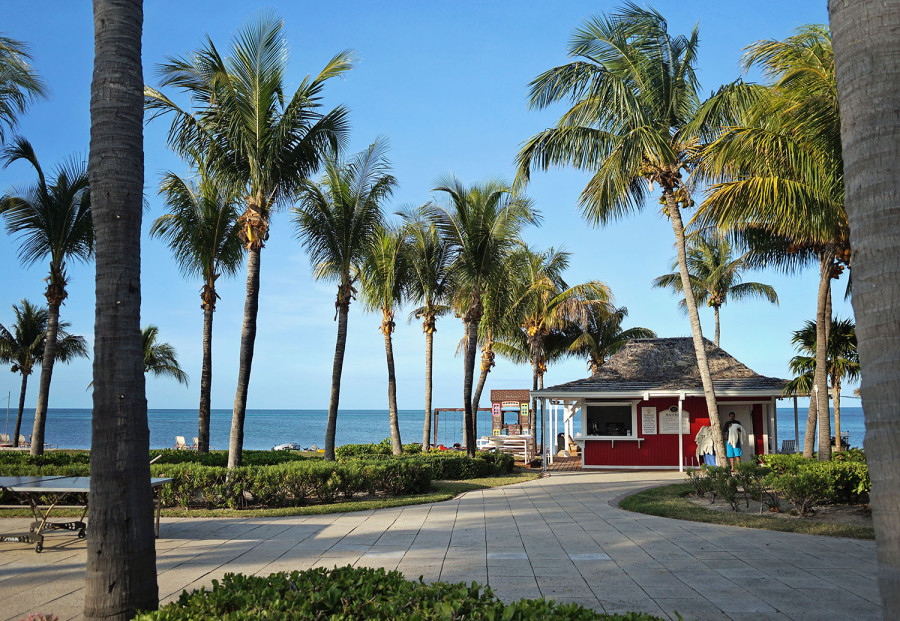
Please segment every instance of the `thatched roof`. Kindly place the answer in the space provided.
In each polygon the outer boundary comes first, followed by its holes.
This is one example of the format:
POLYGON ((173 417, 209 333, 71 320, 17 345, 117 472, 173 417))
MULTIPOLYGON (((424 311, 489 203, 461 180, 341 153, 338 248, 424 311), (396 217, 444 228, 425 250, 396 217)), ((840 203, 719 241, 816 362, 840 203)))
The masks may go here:
MULTIPOLYGON (((702 390, 702 384, 696 362, 693 341, 690 337, 674 338, 634 339, 610 358, 598 373, 588 378, 547 388, 537 393, 576 393, 609 392, 614 393, 677 390, 702 390)), ((715 389, 722 392, 745 391, 770 391, 778 394, 788 382, 784 379, 761 376, 709 341, 705 340, 707 356, 715 389)))

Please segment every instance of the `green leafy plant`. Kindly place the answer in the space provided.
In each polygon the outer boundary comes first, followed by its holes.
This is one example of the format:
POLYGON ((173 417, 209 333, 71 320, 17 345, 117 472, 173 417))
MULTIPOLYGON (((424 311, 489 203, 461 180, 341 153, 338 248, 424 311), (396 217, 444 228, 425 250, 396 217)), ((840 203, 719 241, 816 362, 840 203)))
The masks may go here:
POLYGON ((212 588, 183 592, 178 601, 136 617, 141 621, 174 621, 220 619, 224 621, 310 619, 383 620, 406 619, 433 620, 478 619, 502 621, 524 621, 532 619, 553 619, 563 621, 599 620, 618 621, 653 621, 659 618, 641 613, 606 615, 575 604, 557 604, 551 600, 539 599, 502 603, 489 588, 475 584, 407 581, 399 571, 346 567, 329 569, 319 568, 288 573, 277 573, 266 577, 227 573, 221 581, 213 580, 212 588))

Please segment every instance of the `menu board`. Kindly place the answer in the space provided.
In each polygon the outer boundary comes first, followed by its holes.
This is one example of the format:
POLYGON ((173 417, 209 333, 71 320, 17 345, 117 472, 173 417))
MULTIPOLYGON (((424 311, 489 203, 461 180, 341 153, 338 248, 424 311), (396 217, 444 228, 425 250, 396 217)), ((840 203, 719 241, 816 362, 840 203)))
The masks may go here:
POLYGON ((658 431, 657 422, 657 407, 641 407, 641 423, 642 435, 657 435, 658 431))
MULTIPOLYGON (((659 413, 659 434, 679 434, 678 422, 679 416, 677 411, 673 412, 669 410, 659 413)), ((685 435, 690 433, 689 412, 682 410, 682 431, 685 435)))

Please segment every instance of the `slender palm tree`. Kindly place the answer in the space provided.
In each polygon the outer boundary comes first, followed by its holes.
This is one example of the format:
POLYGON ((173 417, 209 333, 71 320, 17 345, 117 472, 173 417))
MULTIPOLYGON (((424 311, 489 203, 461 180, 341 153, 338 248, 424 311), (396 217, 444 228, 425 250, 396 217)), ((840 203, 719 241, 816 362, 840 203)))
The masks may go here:
POLYGON ((94 230, 92 222, 88 174, 84 164, 73 159, 60 166, 52 183, 48 184, 31 144, 19 136, 3 150, 4 167, 17 160, 25 160, 33 166, 38 177, 37 184, 0 197, 0 212, 5 218, 7 231, 21 239, 20 258, 27 266, 49 257, 50 263, 45 294, 48 304, 48 323, 32 437, 31 455, 43 454, 45 428, 51 380, 57 345, 60 307, 68 296, 66 266, 68 260, 88 260, 93 253, 94 230))
MULTIPOLYGON (((526 249, 522 288, 515 296, 511 313, 518 321, 518 327, 526 336, 533 377, 532 390, 538 390, 547 364, 549 348, 548 339, 563 341, 561 334, 576 323, 586 328, 590 313, 609 309, 613 296, 607 285, 599 281, 592 281, 574 286, 567 285, 562 275, 568 265, 569 253, 550 248, 546 251, 538 253, 526 249)), ((530 429, 534 432, 536 399, 532 401, 530 429)), ((568 351, 568 346, 560 342, 557 347, 561 354, 568 351)))
MULTIPOLYGON (((732 244, 726 237, 714 232, 709 234, 699 233, 688 236, 686 251, 689 277, 697 304, 706 304, 714 309, 715 327, 714 343, 718 348, 720 341, 720 309, 730 299, 736 300, 754 297, 762 298, 774 304, 778 303, 777 294, 772 286, 755 282, 742 283, 740 273, 748 267, 747 254, 735 258, 732 244)), ((663 275, 653 280, 652 285, 657 288, 669 288, 680 294, 682 290, 681 274, 676 272, 663 275)), ((682 299, 678 304, 686 312, 686 302, 682 299)), ((678 269, 677 260, 673 264, 673 269, 678 269)))
MULTIPOLYGON (((808 25, 783 41, 762 40, 749 47, 744 58, 746 67, 758 67, 772 84, 766 87, 733 86, 711 99, 708 107, 715 108, 721 99, 739 103, 740 117, 706 148, 697 174, 713 184, 697 216, 699 226, 715 224, 722 230, 761 231, 781 252, 769 252, 771 264, 793 266, 800 265, 799 257, 818 259, 819 283, 817 302, 817 342, 828 343, 827 332, 830 323, 831 280, 837 278, 851 259, 848 219, 844 208, 844 181, 839 112, 830 32, 824 26, 808 25)), ((815 384, 820 387, 817 405, 810 404, 805 453, 811 457, 818 410, 819 460, 830 460, 830 425, 828 416, 826 354, 824 349, 816 354, 815 384)))
POLYGON ((635 327, 623 330, 621 325, 628 312, 625 306, 616 308, 590 308, 586 327, 580 331, 570 347, 572 353, 587 357, 588 369, 592 375, 598 373, 601 368, 608 358, 626 345, 629 340, 641 338, 654 338, 658 335, 651 329, 640 327, 635 327))
POLYGON ((900 522, 896 518, 896 508, 900 506, 900 463, 896 448, 900 443, 900 426, 895 397, 900 375, 895 353, 900 350, 900 324, 896 319, 896 310, 900 305, 900 285, 897 264, 900 253, 900 205, 895 198, 900 194, 900 183, 893 166, 900 148, 900 122, 895 107, 882 103, 900 101, 900 42, 896 35, 900 19, 895 2, 832 0, 828 7, 833 35, 837 82, 842 116, 841 131, 845 166, 846 204, 854 253, 854 288, 853 303, 858 332, 860 360, 864 370, 861 393, 867 428, 878 432, 866 435, 865 446, 872 487, 871 494, 878 555, 878 578, 884 619, 900 619, 900 522), (884 60, 873 65, 875 59, 884 60))
MULTIPOLYGON (((478 408, 488 374, 495 365, 496 353, 494 349, 495 339, 500 338, 513 326, 517 325, 518 318, 514 311, 514 296, 522 287, 521 279, 524 272, 523 263, 526 259, 527 249, 521 248, 510 254, 494 281, 488 284, 483 299, 484 311, 478 329, 478 336, 481 347, 480 371, 479 378, 473 393, 473 409, 474 425, 477 430, 478 408)), ((466 291, 457 291, 457 299, 463 303, 469 298, 466 291)))
POLYGON ((170 211, 156 219, 149 234, 163 239, 170 248, 183 275, 192 277, 200 276, 203 282, 200 294, 204 318, 202 338, 203 358, 201 375, 198 426, 198 453, 207 453, 209 448, 212 368, 212 339, 213 315, 219 295, 216 291, 216 282, 221 275, 231 276, 237 272, 243 259, 243 247, 238 234, 237 219, 239 215, 236 195, 215 180, 202 158, 194 158, 193 163, 197 165, 198 180, 196 184, 170 172, 164 175, 159 191, 170 211))
POLYGON ((158 341, 159 328, 151 323, 142 329, 142 336, 144 372, 160 377, 170 377, 183 384, 187 385, 189 379, 178 363, 176 350, 170 343, 158 341))
POLYGON ((465 328, 464 384, 463 389, 465 441, 469 457, 475 456, 475 421, 472 405, 472 390, 474 382, 474 367, 478 342, 478 329, 484 309, 483 296, 489 284, 496 281, 497 275, 502 271, 506 258, 519 242, 519 233, 525 224, 537 222, 537 217, 528 199, 512 191, 510 185, 494 180, 467 187, 459 180, 451 176, 440 180, 434 190, 446 198, 446 205, 434 204, 429 205, 429 217, 436 222, 439 230, 450 245, 453 256, 452 274, 459 287, 468 292, 468 300, 461 305, 464 309, 462 317, 465 328))
POLYGON ((428 221, 425 213, 421 208, 415 212, 408 211, 400 214, 406 222, 412 272, 408 294, 411 302, 420 305, 411 312, 409 320, 420 319, 425 337, 425 412, 422 447, 427 450, 430 444, 432 416, 432 390, 433 344, 437 318, 450 312, 450 307, 447 303, 451 291, 450 270, 450 254, 449 247, 441 237, 435 224, 428 221))
POLYGON ((325 459, 334 461, 335 436, 340 395, 340 387, 346 341, 349 306, 356 293, 355 285, 370 242, 383 221, 381 205, 392 193, 397 181, 390 173, 390 166, 386 156, 387 145, 383 142, 375 142, 367 149, 343 163, 334 156, 326 157, 322 179, 317 183, 307 180, 299 196, 299 206, 292 211, 296 233, 309 255, 314 268, 314 278, 339 281, 334 315, 338 325, 332 376, 332 382, 325 441, 325 459))
MULTIPOLYGON (((23 299, 20 306, 12 306, 17 321, 8 328, 0 324, 0 362, 11 364, 11 371, 20 373, 22 378, 17 416, 12 439, 13 446, 18 446, 25 401, 28 379, 35 365, 41 364, 43 356, 49 315, 47 309, 35 306, 23 299)), ((66 331, 69 326, 68 322, 60 321, 57 336, 56 360, 65 363, 77 357, 87 357, 88 353, 85 338, 70 334, 66 331)))
MULTIPOLYGON (((656 11, 628 3, 614 13, 588 20, 573 33, 568 53, 577 60, 544 72, 531 82, 530 107, 542 109, 562 100, 570 100, 573 104, 554 127, 543 131, 526 141, 518 156, 518 183, 526 184, 533 168, 547 169, 556 165, 567 165, 593 173, 580 198, 584 216, 594 224, 603 224, 643 207, 657 184, 661 190, 665 213, 672 225, 698 365, 712 427, 721 427, 701 327, 686 262, 684 226, 681 211, 694 205, 682 173, 691 171, 702 136, 708 131, 704 119, 697 117, 700 110, 699 83, 695 72, 699 38, 696 27, 689 36, 670 36, 665 19, 656 11)), ((717 453, 726 453, 721 434, 715 434, 717 453)))
POLYGON ((141 0, 94 0, 94 65, 90 107, 91 129, 89 164, 90 185, 94 191, 96 247, 96 303, 93 366, 93 404, 88 515, 86 583, 84 597, 84 618, 90 621, 122 621, 158 607, 155 539, 153 525, 153 495, 150 484, 149 436, 140 326, 141 225, 144 183, 141 41, 143 12, 141 0))
MULTIPOLYGON (((841 386, 844 380, 856 381, 861 377, 854 322, 850 318, 842 320, 833 316, 831 323, 826 351, 827 361, 828 385, 833 393, 834 405, 834 416, 835 450, 840 450, 840 408, 841 386)), ((793 357, 789 364, 791 371, 797 376, 785 390, 809 394, 813 390, 817 348, 816 333, 816 321, 807 321, 801 329, 794 332, 792 341, 802 354, 793 357)))
POLYGON ((367 309, 373 311, 381 310, 382 316, 380 328, 384 338, 388 375, 388 394, 390 433, 393 455, 402 455, 402 445, 399 427, 396 391, 396 381, 392 337, 395 326, 394 318, 396 306, 400 305, 407 296, 406 292, 412 279, 409 251, 403 231, 384 227, 378 228, 370 242, 365 261, 360 272, 361 295, 367 309))
POLYGON ((160 67, 161 86, 171 86, 189 95, 196 110, 183 110, 160 91, 146 87, 146 101, 152 117, 170 114, 173 118, 169 136, 169 145, 184 156, 193 151, 206 153, 209 167, 222 179, 238 187, 247 208, 238 220, 241 239, 247 251, 247 292, 239 358, 238 382, 233 409, 228 465, 229 469, 241 465, 245 413, 257 326, 261 250, 269 234, 271 211, 295 200, 305 180, 317 170, 326 150, 341 148, 348 131, 347 110, 340 106, 322 114, 320 101, 325 82, 351 69, 350 54, 338 53, 315 78, 304 78, 292 96, 286 100, 284 90, 287 72, 288 45, 283 33, 283 20, 268 12, 242 30, 234 40, 230 56, 224 58, 210 39, 202 49, 184 58, 171 58, 160 67))
POLYGON ((5 131, 15 129, 19 114, 24 113, 28 105, 36 99, 46 97, 46 86, 36 73, 30 64, 31 56, 26 43, 0 35, 0 144, 5 141, 5 131))

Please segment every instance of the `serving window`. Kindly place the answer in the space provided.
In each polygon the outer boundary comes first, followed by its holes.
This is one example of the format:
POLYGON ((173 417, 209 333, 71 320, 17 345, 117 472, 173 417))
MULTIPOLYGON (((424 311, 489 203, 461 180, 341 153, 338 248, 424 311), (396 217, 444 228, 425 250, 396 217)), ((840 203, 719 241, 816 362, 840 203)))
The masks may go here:
POLYGON ((585 435, 592 436, 623 437, 635 437, 637 428, 636 419, 636 411, 634 405, 630 403, 587 403, 585 407, 585 435))

